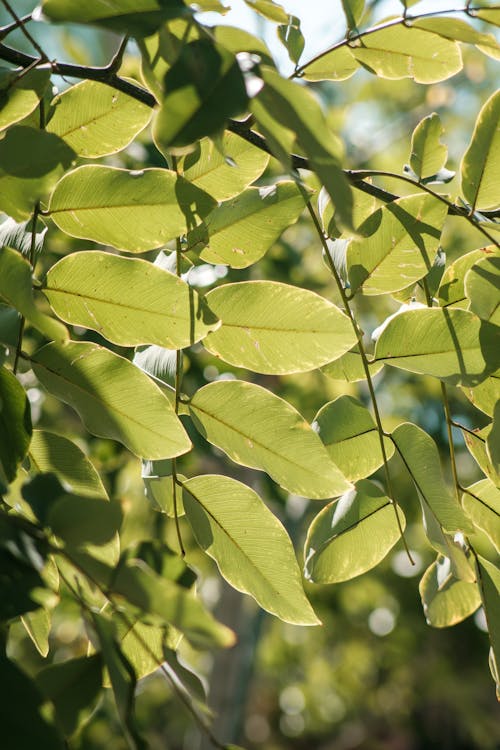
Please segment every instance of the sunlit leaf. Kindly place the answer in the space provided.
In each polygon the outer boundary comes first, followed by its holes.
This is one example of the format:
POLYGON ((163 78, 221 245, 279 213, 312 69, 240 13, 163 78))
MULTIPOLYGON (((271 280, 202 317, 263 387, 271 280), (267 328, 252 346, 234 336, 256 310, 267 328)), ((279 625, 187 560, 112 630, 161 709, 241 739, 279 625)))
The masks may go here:
POLYGON ((463 392, 474 406, 490 416, 493 416, 494 409, 496 404, 500 398, 500 371, 496 371, 475 387, 464 387, 463 392))
POLYGON ((437 174, 446 164, 448 151, 447 147, 440 142, 440 138, 444 131, 439 115, 432 113, 420 121, 412 134, 410 160, 410 165, 419 180, 427 178, 437 174))
POLYGON ((169 401, 148 377, 127 360, 95 344, 71 342, 63 348, 52 344, 42 348, 33 358, 33 368, 41 383, 53 394, 76 409, 90 432, 121 441, 133 452, 145 458, 158 459, 179 455, 189 450, 190 442, 169 401))
POLYGON ((57 96, 52 102, 55 111, 47 126, 47 131, 60 137, 80 156, 87 158, 94 158, 117 152, 126 147, 147 124, 151 117, 151 108, 124 93, 98 82, 85 80, 67 89, 57 96))
POLYGON ((435 562, 431 564, 424 574, 419 584, 419 588, 426 619, 429 625, 439 628, 447 627, 457 624, 471 615, 481 604, 481 599, 477 584, 457 579, 452 572, 449 559, 440 555, 435 562))
MULTIPOLYGON (((309 529, 305 545, 305 576, 316 583, 334 583, 352 579, 377 565, 397 542, 401 536, 393 504, 378 486, 367 480, 360 480, 354 489, 349 491, 336 501, 329 504, 316 516, 309 529)), ((405 525, 405 517, 401 510, 397 509, 402 529, 405 525)))
MULTIPOLYGON (((494 564, 482 557, 478 557, 479 581, 481 596, 483 604, 493 656, 493 660, 497 677, 500 664, 500 570, 494 564)), ((497 691, 500 691, 500 685, 497 685, 497 691)))
POLYGON ((489 479, 484 479, 466 488, 462 496, 462 506, 475 525, 481 529, 490 539, 500 554, 500 489, 493 484, 489 479))
MULTIPOLYGON (((357 350, 348 351, 338 359, 328 364, 321 368, 322 372, 330 378, 334 380, 341 380, 349 382, 358 382, 366 379, 366 375, 361 356, 357 350)), ((383 367, 383 362, 369 362, 369 371, 372 376, 376 375, 383 367)))
POLYGON ((470 301, 470 310, 481 318, 497 325, 500 325, 500 297, 499 293, 500 285, 500 257, 490 256, 474 264, 465 276, 465 292, 470 301))
POLYGON ((272 0, 244 0, 246 5, 269 20, 282 24, 287 23, 288 15, 282 6, 272 0))
MULTIPOLYGON (((352 396, 341 396, 322 407, 317 414, 313 424, 334 463, 338 466, 347 479, 353 482, 369 476, 375 472, 384 462, 377 427, 368 409, 352 396)), ((388 438, 384 437, 384 446, 387 459, 391 457, 394 451, 394 446, 388 438)))
POLYGON ((500 350, 498 346, 498 328, 487 322, 482 321, 470 312, 454 308, 443 309, 442 308, 409 310, 393 318, 378 339, 376 349, 376 359, 390 365, 412 372, 431 375, 451 384, 473 386, 479 384, 491 373, 497 369, 500 363, 500 350))
POLYGON ((254 384, 234 380, 214 382, 198 390, 190 402, 190 409, 196 426, 207 440, 222 449, 237 463, 266 471, 273 479, 290 492, 313 498, 327 498, 340 494, 350 486, 337 467, 333 464, 319 438, 309 425, 292 406, 266 389, 254 384))
POLYGON ((48 86, 50 78, 50 70, 33 69, 24 75, 20 75, 20 71, 7 68, 0 68, 0 131, 23 119, 36 109, 48 86))
POLYGON ((320 624, 305 596, 292 544, 283 526, 251 488, 231 478, 215 475, 202 475, 183 482, 185 511, 199 545, 216 561, 222 575, 237 589, 253 596, 260 606, 286 622, 304 625, 320 624))
POLYGON ((500 188, 498 178, 500 167, 500 130, 498 126, 500 118, 500 91, 496 91, 487 101, 482 108, 478 116, 470 144, 463 158, 461 166, 462 193, 473 209, 485 210, 497 208, 500 204, 500 188))
POLYGON ((464 254, 456 259, 444 272, 438 291, 439 301, 442 306, 467 307, 469 303, 465 290, 465 278, 468 271, 472 268, 474 264, 497 253, 496 248, 492 245, 464 254))
POLYGON ((312 62, 300 69, 302 77, 311 81, 330 80, 341 81, 350 78, 360 68, 359 64, 350 50, 348 46, 339 46, 331 51, 320 56, 312 62))
POLYGON ((356 340, 350 321, 337 307, 325 299, 307 290, 271 281, 256 281, 222 285, 208 294, 207 301, 213 311, 223 322, 221 328, 208 336, 203 343, 207 349, 229 363, 262 373, 282 374, 312 370, 343 354, 352 347, 356 340))

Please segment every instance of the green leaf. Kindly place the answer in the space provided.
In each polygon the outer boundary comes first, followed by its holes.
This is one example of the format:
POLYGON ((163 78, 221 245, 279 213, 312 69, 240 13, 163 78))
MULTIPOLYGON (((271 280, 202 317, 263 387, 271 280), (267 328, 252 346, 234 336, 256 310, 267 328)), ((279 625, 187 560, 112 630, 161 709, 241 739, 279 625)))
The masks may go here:
POLYGON ((380 77, 391 79, 411 78, 418 83, 429 84, 445 80, 462 70, 462 59, 460 49, 458 44, 430 32, 400 24, 375 31, 362 37, 362 39, 353 41, 350 48, 355 58, 366 68, 380 77))
POLYGON ((415 373, 432 375, 452 385, 476 386, 499 367, 500 361, 497 327, 478 318, 468 311, 453 308, 443 309, 434 308, 410 310, 394 317, 383 331, 376 345, 375 358, 387 364, 415 373))
POLYGON ((40 572, 44 566, 47 553, 47 544, 45 539, 37 539, 20 530, 13 517, 3 512, 0 516, 0 568, 2 572, 2 595, 0 599, 0 621, 6 621, 37 609, 41 606, 38 595, 45 586, 45 581, 40 577, 40 572))
POLYGON ((485 34, 479 31, 461 19, 450 17, 439 17, 435 18, 419 18, 412 20, 411 25, 437 34, 445 38, 476 45, 484 52, 496 58, 500 52, 500 46, 495 38, 492 34, 485 34))
POLYGON ((23 316, 37 329, 48 338, 64 343, 68 338, 68 332, 63 324, 42 313, 36 308, 33 297, 32 272, 30 264, 18 252, 4 246, 0 251, 0 296, 8 303, 17 309, 19 313, 23 316))
MULTIPOLYGON (((366 379, 366 375, 361 357, 357 349, 347 352, 338 359, 322 367, 321 370, 325 375, 334 380, 338 380, 350 382, 358 382, 366 379)), ((383 368, 383 363, 379 362, 369 362, 369 370, 372 377, 378 373, 383 368)))
POLYGON ((444 131, 441 121, 438 114, 432 113, 420 121, 413 132, 411 142, 410 165, 417 177, 419 181, 437 174, 446 164, 448 152, 447 146, 440 142, 440 138, 444 131))
POLYGON ((138 680, 155 671, 161 666, 164 660, 163 651, 166 643, 170 643, 173 649, 178 646, 182 635, 172 628, 155 626, 136 621, 132 627, 127 627, 125 623, 119 621, 116 626, 120 640, 120 648, 133 667, 136 676, 138 680))
POLYGON ((286 168, 290 170, 290 154, 294 149, 294 142, 308 157, 312 169, 326 189, 336 208, 339 220, 347 227, 351 227, 352 215, 352 194, 351 189, 342 171, 340 163, 342 144, 331 131, 318 101, 311 92, 304 87, 283 78, 272 68, 261 65, 259 71, 264 84, 251 103, 253 113, 262 132, 268 140, 273 152, 282 162, 286 168))
MULTIPOLYGON (((479 582, 484 610, 488 627, 489 636, 495 668, 494 672, 498 678, 500 663, 500 570, 494 564, 479 555, 478 560, 479 582)), ((497 684, 497 691, 500 695, 500 684, 497 684)))
POLYGON ((7 68, 0 68, 0 131, 17 122, 21 121, 36 109, 48 86, 50 79, 50 70, 33 69, 23 76, 17 71, 7 68))
POLYGON ((486 450, 486 441, 492 426, 491 424, 480 430, 469 431, 467 430, 462 430, 464 441, 470 453, 473 457, 478 465, 484 473, 493 483, 496 487, 500 488, 500 472, 496 471, 486 450))
MULTIPOLYGON (((401 536, 395 513, 395 507, 376 484, 367 480, 360 480, 354 489, 349 491, 336 501, 328 504, 314 519, 308 531, 304 553, 306 578, 316 583, 334 583, 349 580, 375 567, 387 554, 397 542, 401 536)), ((397 509, 402 527, 405 528, 405 517, 401 510, 397 509)))
POLYGON ((184 4, 183 0, 88 0, 84 3, 76 3, 72 0, 43 0, 42 9, 44 15, 54 22, 92 24, 102 26, 109 29, 139 37, 150 35, 166 21, 175 18, 191 15, 192 11, 184 4))
POLYGON ((500 287, 500 257, 487 257, 473 265, 466 275, 464 285, 466 294, 470 301, 470 310, 481 318, 497 325, 500 325, 500 301, 498 292, 500 287))
POLYGON ((354 291, 362 287, 365 295, 377 295, 400 290, 424 277, 430 270, 439 245, 441 230, 447 215, 447 206, 432 196, 421 193, 396 200, 379 209, 360 226, 360 233, 365 237, 351 242, 347 251, 347 265, 350 282, 354 291))
POLYGON ((451 493, 444 481, 437 446, 429 435, 417 426, 411 423, 403 423, 392 432, 392 439, 414 483, 424 511, 429 511, 445 532, 452 533, 459 532, 468 533, 473 531, 473 526, 451 493))
POLYGON ((55 727, 46 719, 42 710, 43 698, 33 681, 13 662, 6 658, 3 652, 4 648, 2 643, 0 654, 0 672, 2 683, 5 687, 0 704, 0 719, 2 727, 2 745, 5 750, 26 750, 33 748, 40 750, 63 750, 65 746, 64 740, 55 727))
POLYGON ((205 136, 211 136, 222 130, 229 118, 239 115, 246 109, 248 99, 243 76, 235 56, 223 47, 215 44, 206 37, 188 43, 183 46, 176 61, 167 72, 164 79, 164 96, 154 122, 153 132, 155 143, 162 152, 184 153, 197 140, 205 136))
POLYGON ((462 193, 473 209, 483 210, 494 209, 500 205, 500 190, 498 180, 498 175, 500 168, 500 131, 498 124, 500 117, 500 91, 496 91, 487 101, 482 108, 478 116, 470 144, 462 159, 461 168, 462 193))
POLYGON ((260 386, 235 380, 214 382, 198 390, 190 402, 190 410, 196 427, 207 440, 220 448, 237 463, 265 471, 286 490, 306 497, 322 499, 337 495, 348 489, 350 485, 330 459, 319 438, 304 419, 291 405, 260 386))
POLYGON ((342 8, 343 8, 349 30, 356 30, 358 25, 362 18, 365 4, 364 0, 342 0, 342 8))
POLYGON ((51 701, 55 708, 57 718, 66 736, 70 736, 76 732, 85 717, 94 706, 102 689, 102 658, 100 654, 71 659, 51 665, 41 670, 36 676, 36 684, 45 697, 51 701))
POLYGON ((212 31, 216 42, 228 50, 235 55, 241 52, 257 56, 263 63, 273 66, 274 62, 270 51, 263 39, 254 35, 243 29, 225 24, 213 27, 212 31))
POLYGON ((297 221, 304 208, 307 198, 307 191, 292 181, 283 181, 267 187, 249 188, 232 199, 221 204, 207 217, 206 222, 190 232, 187 239, 189 249, 199 251, 202 259, 211 263, 229 265, 234 268, 246 268, 259 260, 276 241, 285 229, 297 221))
POLYGON ((58 136, 38 129, 24 126, 13 126, 0 141, 0 210, 5 212, 17 221, 25 220, 32 214, 35 204, 47 195, 66 169, 72 165, 75 155, 72 149, 58 136))
POLYGON ((419 584, 419 590, 427 623, 433 627, 440 628, 452 626, 462 621, 471 615, 481 604, 481 599, 477 584, 457 579, 453 574, 449 559, 439 555, 436 561, 428 567, 419 584))
POLYGON ((484 479, 466 488, 461 498, 462 506, 475 525, 481 529, 490 539, 500 554, 500 489, 495 486, 489 479, 484 479))
POLYGON ((168 399, 144 373, 127 360, 95 344, 71 342, 63 348, 52 344, 44 347, 33 356, 33 368, 41 383, 54 395, 75 408, 91 433, 117 440, 141 457, 155 459, 172 457, 188 452, 191 444, 168 399))
POLYGON ((53 133, 61 138, 80 156, 86 158, 95 158, 114 153, 125 148, 148 123, 151 118, 151 108, 131 97, 107 85, 93 81, 87 80, 74 85, 55 97, 51 104, 55 111, 46 128, 48 132, 53 133))
POLYGON ((478 249, 461 256, 450 265, 444 272, 438 291, 439 302, 442 307, 452 306, 457 307, 468 307, 468 301, 465 290, 465 278, 468 271, 479 261, 490 256, 498 250, 492 245, 478 249))
MULTIPOLYGON (((145 486, 146 497, 170 517, 181 516, 185 514, 181 489, 176 486, 172 473, 172 464, 170 460, 152 461, 143 462, 141 476, 145 486), (176 502, 174 506, 174 486, 176 490, 175 495, 176 502)), ((177 478, 183 482, 185 478, 182 474, 177 474, 177 478)))
POLYGON ((359 68, 359 64, 350 50, 348 46, 340 46, 327 53, 320 56, 300 69, 302 77, 310 81, 332 80, 339 81, 345 80, 351 77, 359 68))
POLYGON ((223 322, 220 329, 212 333, 205 339, 204 344, 207 349, 227 362, 261 373, 282 374, 312 370, 342 355, 357 342, 349 318, 334 305, 311 291, 271 281, 251 281, 223 285, 211 291, 207 297, 207 302, 215 313, 223 322))
POLYGON ((18 467, 28 452, 32 431, 30 404, 24 389, 13 374, 4 368, 0 366, 0 465, 9 483, 15 478, 18 467))
POLYGON ((472 388, 464 387, 463 391, 466 396, 474 406, 490 416, 493 416, 495 406, 500 397, 500 371, 496 371, 477 386, 472 388))
POLYGON ((199 545, 216 561, 222 575, 235 588, 251 595, 261 607, 289 623, 303 625, 320 624, 304 594, 299 570, 291 541, 282 525, 253 490, 232 478, 214 475, 205 475, 192 478, 183 482, 185 511, 199 545))
POLYGON ((198 187, 206 191, 218 201, 225 201, 238 195, 246 188, 263 174, 269 162, 269 155, 231 132, 225 131, 221 143, 221 150, 216 148, 214 142, 208 139, 203 139, 196 150, 187 156, 182 163, 184 177, 198 187))
POLYGON ((300 27, 300 19, 296 16, 290 15, 287 22, 277 27, 277 31, 278 37, 285 47, 292 63, 297 64, 302 54, 305 44, 305 40, 300 27))
MULTIPOLYGON (((377 427, 368 409, 353 397, 346 395, 339 397, 323 406, 316 415, 313 425, 325 446, 330 457, 348 480, 353 482, 371 475, 384 463, 377 427)), ((394 451, 394 446, 390 440, 384 437, 384 442, 386 457, 390 458, 394 451)))
POLYGON ((244 0, 247 6, 267 19, 282 24, 286 24, 288 20, 288 15, 282 6, 272 0, 244 0))
POLYGON ((92 251, 76 253, 63 258, 49 270, 43 289, 55 313, 67 322, 95 330, 110 341, 121 346, 134 346, 150 343, 173 349, 181 349, 193 344, 219 325, 218 319, 200 297, 186 282, 158 266, 144 260, 120 257, 109 253, 92 251))
POLYGON ((70 172, 59 181, 51 197, 49 208, 50 216, 61 230, 72 236, 92 240, 134 253, 139 253, 163 246, 169 241, 186 232, 191 221, 187 211, 193 199, 192 191, 196 189, 176 177, 175 173, 164 169, 151 169, 132 171, 98 165, 85 165, 70 172))
POLYGON ((500 400, 498 400, 495 405, 494 410, 492 427, 486 441, 486 445, 487 453, 496 472, 500 472, 500 400))
POLYGON ((21 316, 16 309, 0 304, 0 342, 11 349, 16 348, 20 333, 21 321, 21 316))
POLYGON ((102 658, 108 671, 119 717, 131 750, 146 750, 147 746, 137 732, 133 715, 134 699, 136 680, 134 671, 130 663, 121 650, 118 643, 114 624, 104 616, 95 611, 91 611, 92 622, 102 654, 102 658))
POLYGON ((47 657, 49 650, 49 636, 51 625, 51 618, 50 611, 44 607, 40 608, 32 612, 27 613, 21 616, 21 620, 30 638, 42 657, 47 657))
POLYGON ((80 448, 67 438, 54 433, 41 430, 34 430, 29 450, 29 455, 31 467, 42 473, 54 473, 65 488, 69 491, 81 497, 91 497, 107 500, 108 496, 97 471, 91 462, 80 448))

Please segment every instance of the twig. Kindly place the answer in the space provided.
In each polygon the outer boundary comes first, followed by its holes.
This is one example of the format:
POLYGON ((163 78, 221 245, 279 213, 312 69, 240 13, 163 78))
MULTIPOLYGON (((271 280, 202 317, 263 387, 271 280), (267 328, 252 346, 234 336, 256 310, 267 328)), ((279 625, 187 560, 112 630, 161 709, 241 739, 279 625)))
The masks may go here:
POLYGON ((27 29, 25 24, 33 17, 30 15, 25 17, 25 20, 20 18, 10 4, 8 0, 1 0, 4 6, 13 18, 17 27, 19 27, 21 31, 39 54, 41 61, 45 61, 48 59, 45 53, 27 29))

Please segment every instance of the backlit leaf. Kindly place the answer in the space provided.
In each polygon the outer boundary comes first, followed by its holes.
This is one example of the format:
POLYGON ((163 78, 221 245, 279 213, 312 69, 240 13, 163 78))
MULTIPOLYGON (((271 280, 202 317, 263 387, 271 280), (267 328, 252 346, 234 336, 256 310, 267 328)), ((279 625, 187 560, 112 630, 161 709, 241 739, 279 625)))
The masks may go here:
MULTIPOLYGON (((305 577, 316 583, 334 583, 349 580, 375 567, 387 554, 400 538, 400 532, 395 515, 395 508, 389 499, 377 485, 367 480, 360 480, 354 489, 349 491, 336 501, 329 504, 316 516, 309 529, 305 545, 305 577)), ((405 525, 404 514, 397 510, 403 529, 405 525)))
POLYGON ((185 511, 199 545, 216 561, 222 575, 237 589, 253 596, 260 606, 287 622, 304 625, 315 625, 319 622, 305 596, 292 544, 283 526, 252 489, 232 478, 214 475, 202 475, 183 482, 185 511))
POLYGON ((468 311, 453 308, 443 309, 434 308, 409 310, 393 318, 378 339, 375 353, 376 359, 390 365, 416 373, 432 375, 450 384, 474 386, 482 382, 488 375, 496 370, 500 363, 500 349, 498 345, 498 330, 496 326, 481 320, 468 311))
POLYGON ((158 459, 180 455, 188 451, 191 444, 169 401, 147 376, 127 360, 95 344, 70 342, 66 347, 58 347, 53 344, 44 347, 33 356, 33 368, 41 383, 53 394, 76 409, 90 432, 120 441, 133 452, 145 458, 158 459))
POLYGON ((207 349, 229 363, 262 373, 282 374, 312 370, 345 353, 356 341, 352 326, 346 315, 330 302, 316 294, 307 290, 271 281, 256 281, 222 285, 208 294, 207 301, 213 311, 223 322, 221 328, 208 336, 203 343, 207 349))
POLYGON ((102 252, 80 252, 65 257, 49 270, 43 289, 57 315, 67 322, 95 330, 110 341, 123 346, 136 346, 142 344, 155 344, 172 349, 183 348, 193 344, 219 325, 218 319, 196 293, 186 282, 156 265, 140 259, 125 258, 102 252))
POLYGON ((459 257, 444 272, 438 291, 439 301, 442 307, 453 306, 466 308, 469 304, 465 289, 465 278, 468 271, 472 268, 474 264, 483 259, 489 257, 497 252, 495 247, 492 245, 480 249, 474 250, 459 257))
POLYGON ((462 506, 475 525, 481 529, 490 539, 500 554, 500 489, 493 484, 489 479, 484 479, 466 488, 462 496, 462 506))
POLYGON ((437 628, 449 627, 458 623, 470 616, 481 604, 481 599, 477 584, 457 579, 452 572, 449 559, 440 555, 435 562, 431 564, 424 574, 419 585, 419 589, 426 618, 428 624, 437 628))
POLYGON ((337 467, 333 464, 319 438, 299 413, 289 404, 264 388, 250 383, 235 380, 214 382, 198 390, 190 402, 190 411, 196 426, 207 440, 222 449, 237 463, 265 471, 277 482, 290 492, 312 498, 327 498, 340 494, 350 486, 337 467))
POLYGON ((446 164, 448 151, 447 147, 440 142, 440 138, 444 131, 439 115, 432 113, 420 121, 412 134, 410 160, 410 165, 417 177, 419 181, 437 174, 446 164))
POLYGON ((13 373, 0 366, 0 467, 9 482, 15 478, 18 467, 28 452, 32 431, 31 414, 29 401, 25 391, 13 373))
MULTIPOLYGON (((357 348, 345 353, 346 354, 321 368, 321 371, 330 378, 334 380, 340 380, 350 382, 358 382, 366 379, 366 375, 361 356, 357 348)), ((372 376, 376 375, 383 367, 383 362, 369 362, 369 371, 372 376)))
POLYGON ((350 78, 359 68, 359 64, 350 50, 348 46, 339 46, 331 51, 320 56, 312 62, 300 69, 302 77, 309 81, 332 80, 341 81, 350 78))
POLYGON ((500 325, 500 297, 499 293, 500 285, 500 256, 491 256, 485 258, 474 264, 465 277, 465 292, 470 301, 470 310, 481 318, 497 325, 500 325))
POLYGON ((500 91, 496 91, 487 101, 482 108, 478 116, 470 144, 462 160, 461 169, 462 193, 473 209, 485 210, 497 208, 500 204, 500 188, 498 178, 500 167, 500 91))
POLYGON ((19 75, 20 71, 7 68, 0 68, 0 131, 23 119, 36 109, 48 86, 50 78, 50 70, 34 69, 24 75, 19 75))

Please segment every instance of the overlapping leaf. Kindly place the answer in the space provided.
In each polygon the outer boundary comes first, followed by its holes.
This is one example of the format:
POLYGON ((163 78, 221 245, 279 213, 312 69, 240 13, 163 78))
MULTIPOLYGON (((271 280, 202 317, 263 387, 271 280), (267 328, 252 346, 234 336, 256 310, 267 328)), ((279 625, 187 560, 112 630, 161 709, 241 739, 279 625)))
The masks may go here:
POLYGON ((500 554, 500 489, 493 484, 489 479, 483 479, 466 488, 462 496, 462 506, 475 525, 481 529, 490 539, 500 554))
POLYGON ((4 367, 0 367, 0 476, 4 475, 9 482, 15 478, 19 465, 27 453, 31 438, 32 428, 30 406, 26 392, 14 375, 4 367))
POLYGON ((249 383, 235 380, 214 382, 198 390, 190 402, 190 411, 197 427, 208 441, 222 449, 237 463, 266 471, 273 479, 290 492, 308 497, 321 499, 339 495, 351 486, 330 459, 319 438, 309 425, 291 405, 262 387, 249 383))
POLYGON ((419 586, 425 616, 429 625, 439 628, 453 626, 471 615, 481 605, 481 597, 476 583, 460 580, 453 575, 449 559, 439 555, 437 560, 429 566, 421 580, 419 586))
POLYGON ((223 285, 207 295, 207 303, 223 322, 221 328, 208 336, 203 343, 207 349, 229 363, 247 368, 256 372, 275 374, 282 374, 312 370, 340 356, 352 347, 356 340, 350 321, 336 306, 313 292, 288 285, 269 281, 257 281, 223 285))
POLYGON ((48 70, 35 69, 20 77, 19 72, 6 68, 0 68, 0 95, 1 99, 0 120, 0 131, 23 119, 36 109, 49 84, 50 74, 48 70))
POLYGON ((482 108, 478 116, 470 144, 463 158, 461 166, 462 192, 464 197, 474 209, 484 210, 493 209, 500 205, 500 188, 498 178, 500 167, 500 130, 498 124, 500 120, 500 91, 496 91, 487 101, 482 108))

